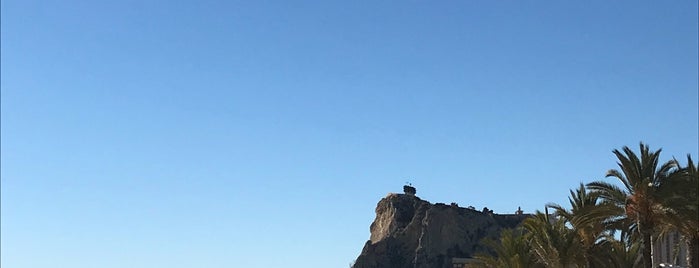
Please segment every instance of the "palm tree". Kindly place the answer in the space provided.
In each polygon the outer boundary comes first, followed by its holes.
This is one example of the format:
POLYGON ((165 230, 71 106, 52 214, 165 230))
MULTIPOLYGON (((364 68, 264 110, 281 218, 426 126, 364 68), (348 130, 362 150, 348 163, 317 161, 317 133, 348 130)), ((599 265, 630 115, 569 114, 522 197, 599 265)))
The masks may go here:
POLYGON ((609 225, 606 219, 623 212, 620 208, 609 203, 602 202, 597 192, 588 192, 582 182, 575 191, 570 190, 569 202, 571 207, 570 211, 557 204, 551 204, 547 206, 553 208, 556 214, 560 216, 565 222, 569 224, 577 235, 582 247, 586 267, 608 267, 611 266, 609 259, 612 259, 610 255, 611 249, 610 241, 614 239, 609 230, 608 232, 609 225))
POLYGON ((477 254, 473 257, 477 262, 468 267, 487 268, 543 268, 540 264, 536 263, 534 257, 530 254, 531 248, 529 241, 523 234, 521 229, 506 229, 501 232, 499 241, 487 239, 483 243, 491 249, 496 255, 492 255, 481 253, 477 254))
POLYGON ((640 261, 640 257, 639 253, 640 243, 628 243, 623 241, 623 238, 622 241, 616 240, 608 240, 604 241, 609 245, 609 251, 608 253, 611 257, 612 264, 607 267, 626 268, 632 268, 637 267, 640 261))
POLYGON ((566 227, 566 222, 560 218, 556 217, 550 217, 547 208, 544 214, 538 210, 534 216, 525 220, 522 225, 527 232, 531 245, 532 251, 538 262, 548 268, 562 268, 585 267, 585 258, 579 238, 574 231, 566 227))
POLYGON ((622 188, 607 182, 599 181, 590 183, 586 186, 605 200, 623 209, 624 213, 616 216, 618 218, 626 218, 632 221, 640 237, 641 243, 642 263, 644 268, 652 268, 651 243, 654 232, 661 216, 660 207, 661 197, 658 193, 670 190, 660 189, 675 186, 674 184, 663 183, 664 179, 678 167, 676 160, 671 160, 658 167, 661 149, 652 152, 647 145, 640 143, 640 158, 628 147, 622 147, 623 153, 618 150, 612 150, 618 160, 618 165, 621 171, 614 169, 608 171, 605 177, 613 177, 623 184, 622 188))
POLYGON ((667 183, 672 183, 679 187, 668 187, 664 188, 662 204, 664 206, 662 219, 666 225, 661 229, 665 233, 675 231, 679 232, 687 246, 687 264, 692 268, 699 268, 699 173, 695 164, 689 154, 687 157, 688 163, 686 167, 677 170, 668 176, 667 183))

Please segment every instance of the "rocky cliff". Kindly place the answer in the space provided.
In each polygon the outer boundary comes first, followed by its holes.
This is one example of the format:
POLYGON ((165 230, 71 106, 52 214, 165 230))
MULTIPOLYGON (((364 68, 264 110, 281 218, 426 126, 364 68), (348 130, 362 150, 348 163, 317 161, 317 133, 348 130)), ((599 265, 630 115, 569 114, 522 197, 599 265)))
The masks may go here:
POLYGON ((456 205, 432 204, 410 194, 390 194, 378 202, 376 210, 376 217, 370 228, 371 235, 360 255, 355 261, 354 268, 367 268, 384 267, 399 268, 403 267, 418 268, 428 268, 452 267, 451 258, 468 258, 478 251, 483 249, 479 242, 486 237, 497 237, 501 229, 515 227, 527 216, 523 215, 499 215, 460 207, 456 205))

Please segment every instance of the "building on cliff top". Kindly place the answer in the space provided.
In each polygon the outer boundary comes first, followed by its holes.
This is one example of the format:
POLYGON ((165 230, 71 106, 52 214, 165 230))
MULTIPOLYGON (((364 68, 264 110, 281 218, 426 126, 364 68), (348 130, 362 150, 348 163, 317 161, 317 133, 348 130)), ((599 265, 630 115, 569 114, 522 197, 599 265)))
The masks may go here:
POLYGON ((411 185, 412 184, 408 184, 403 186, 403 190, 406 195, 415 196, 416 194, 416 188, 411 185))

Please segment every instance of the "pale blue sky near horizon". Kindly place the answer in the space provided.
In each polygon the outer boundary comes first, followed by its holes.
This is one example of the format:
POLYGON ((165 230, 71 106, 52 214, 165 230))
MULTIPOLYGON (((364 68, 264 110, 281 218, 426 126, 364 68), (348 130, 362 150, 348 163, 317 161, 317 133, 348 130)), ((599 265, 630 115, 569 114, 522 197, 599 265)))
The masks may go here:
POLYGON ((637 151, 640 140, 655 149, 663 148, 663 161, 675 157, 685 163, 687 153, 699 160, 698 10, 697 1, 366 1, 1 1, 1 266, 8 268, 49 267, 347 267, 367 241, 376 203, 389 192, 401 192, 404 182, 411 181, 422 199, 511 213, 519 206, 529 213, 551 202, 567 204, 568 190, 583 182, 603 179, 605 171, 617 165, 611 150, 627 145, 637 151))

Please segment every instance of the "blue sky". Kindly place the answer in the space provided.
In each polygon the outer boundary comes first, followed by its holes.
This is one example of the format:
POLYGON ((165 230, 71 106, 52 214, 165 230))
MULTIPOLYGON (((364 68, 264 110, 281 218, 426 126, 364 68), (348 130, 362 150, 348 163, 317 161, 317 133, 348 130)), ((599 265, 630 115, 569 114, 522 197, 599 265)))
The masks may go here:
POLYGON ((520 206, 529 213, 551 202, 566 203, 569 188, 600 178, 616 164, 611 149, 647 143, 654 149, 662 147, 664 160, 689 154, 699 158, 698 34, 697 1, 588 1, 584 3, 519 1, 195 1, 26 1, 2 0, 1 139, 2 267, 346 267, 357 256, 368 237, 376 203, 389 192, 398 192, 407 180, 417 187, 418 196, 433 202, 458 202, 461 206, 489 207, 497 213, 512 213, 520 206))

